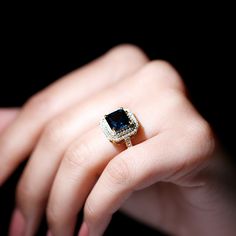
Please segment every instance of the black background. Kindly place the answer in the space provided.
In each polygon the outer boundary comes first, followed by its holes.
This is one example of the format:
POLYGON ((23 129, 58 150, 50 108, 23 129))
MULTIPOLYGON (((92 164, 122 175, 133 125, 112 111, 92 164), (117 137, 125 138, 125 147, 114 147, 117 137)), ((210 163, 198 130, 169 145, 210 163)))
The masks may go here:
MULTIPOLYGON (((230 12, 220 9, 200 7, 195 13, 190 6, 185 16, 176 9, 171 11, 167 8, 164 15, 160 16, 162 8, 156 8, 146 16, 149 10, 137 11, 133 9, 124 12, 125 6, 116 14, 110 10, 105 14, 97 11, 95 15, 91 8, 87 9, 80 7, 73 11, 66 7, 61 10, 57 10, 53 7, 39 6, 29 11, 19 12, 16 7, 10 9, 9 14, 4 15, 1 26, 0 63, 1 72, 0 77, 0 107, 21 106, 33 94, 72 70, 81 66, 102 54, 115 45, 123 43, 130 43, 138 45, 148 54, 151 59, 162 59, 167 60, 175 66, 182 76, 189 91, 190 98, 200 112, 211 124, 221 142, 229 153, 235 155, 234 144, 235 119, 233 115, 235 108, 235 93, 234 89, 235 71, 234 59, 235 51, 233 32, 234 27, 230 12), (222 18, 223 11, 228 17, 222 18)), ((21 171, 22 166, 0 190, 0 235, 6 235, 6 230, 14 200, 14 187, 21 171)), ((136 223, 122 215, 116 214, 112 223, 108 230, 107 235, 125 235, 127 229, 131 229, 132 235, 157 235, 154 231, 136 223)), ((39 235, 46 229, 44 225, 39 235)))

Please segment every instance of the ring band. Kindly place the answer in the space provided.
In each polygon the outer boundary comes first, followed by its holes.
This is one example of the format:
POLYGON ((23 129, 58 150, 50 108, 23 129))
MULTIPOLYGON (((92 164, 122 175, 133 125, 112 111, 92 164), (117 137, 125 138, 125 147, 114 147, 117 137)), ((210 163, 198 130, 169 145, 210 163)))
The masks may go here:
POLYGON ((138 130, 139 126, 139 124, 134 114, 127 109, 121 108, 119 108, 119 109, 111 113, 104 116, 100 122, 100 125, 105 135, 108 139, 110 141, 113 143, 118 143, 125 142, 127 148, 129 148, 132 146, 131 137, 135 136, 138 130))

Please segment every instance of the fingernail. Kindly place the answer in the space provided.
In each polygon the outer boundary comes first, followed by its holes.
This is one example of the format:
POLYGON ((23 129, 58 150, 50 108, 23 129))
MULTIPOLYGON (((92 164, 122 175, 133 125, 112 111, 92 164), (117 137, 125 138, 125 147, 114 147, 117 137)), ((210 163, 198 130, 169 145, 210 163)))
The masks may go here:
POLYGON ((88 226, 84 221, 83 223, 78 234, 78 236, 89 236, 89 230, 88 226))
POLYGON ((50 230, 48 230, 47 235, 48 236, 52 236, 52 234, 50 230))
POLYGON ((21 212, 19 211, 21 210, 15 209, 13 213, 11 222, 10 227, 10 231, 9 235, 12 236, 23 236, 25 231, 25 220, 21 212))

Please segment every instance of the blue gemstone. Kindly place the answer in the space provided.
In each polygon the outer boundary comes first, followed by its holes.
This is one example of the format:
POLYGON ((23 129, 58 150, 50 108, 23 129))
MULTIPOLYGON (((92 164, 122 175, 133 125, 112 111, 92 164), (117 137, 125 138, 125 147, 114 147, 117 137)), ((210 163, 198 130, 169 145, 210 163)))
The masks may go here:
POLYGON ((110 113, 110 114, 105 116, 105 118, 109 125, 112 130, 119 131, 124 129, 129 128, 130 121, 129 118, 124 110, 121 108, 114 112, 110 113))

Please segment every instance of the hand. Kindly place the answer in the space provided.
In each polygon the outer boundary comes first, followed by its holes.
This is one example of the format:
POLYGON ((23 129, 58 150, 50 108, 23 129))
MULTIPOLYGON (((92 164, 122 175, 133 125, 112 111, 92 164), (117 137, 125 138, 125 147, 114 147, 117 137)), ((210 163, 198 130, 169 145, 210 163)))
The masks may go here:
POLYGON ((140 50, 132 46, 121 46, 112 50, 99 59, 63 78, 33 97, 26 104, 15 121, 0 137, 0 182, 2 183, 27 156, 32 153, 19 183, 17 191, 17 212, 23 215, 25 222, 25 235, 33 235, 46 208, 51 235, 72 235, 74 230, 77 215, 84 205, 84 221, 80 235, 101 236, 108 224, 113 213, 122 206, 129 213, 156 227, 177 235, 206 235, 204 230, 197 230, 189 223, 190 219, 199 222, 203 219, 215 217, 215 212, 208 212, 208 207, 216 206, 215 202, 209 205, 212 195, 206 193, 210 177, 206 174, 212 162, 212 155, 215 145, 215 140, 210 127, 194 108, 186 96, 185 87, 179 75, 168 63, 161 61, 154 61, 150 62, 140 50), (103 115, 113 111, 121 106, 129 108, 137 117, 142 127, 138 134, 134 139, 135 146, 126 150, 124 146, 118 146, 111 143, 106 139, 98 124, 103 115), (145 201, 145 207, 134 208, 135 204, 145 201))

